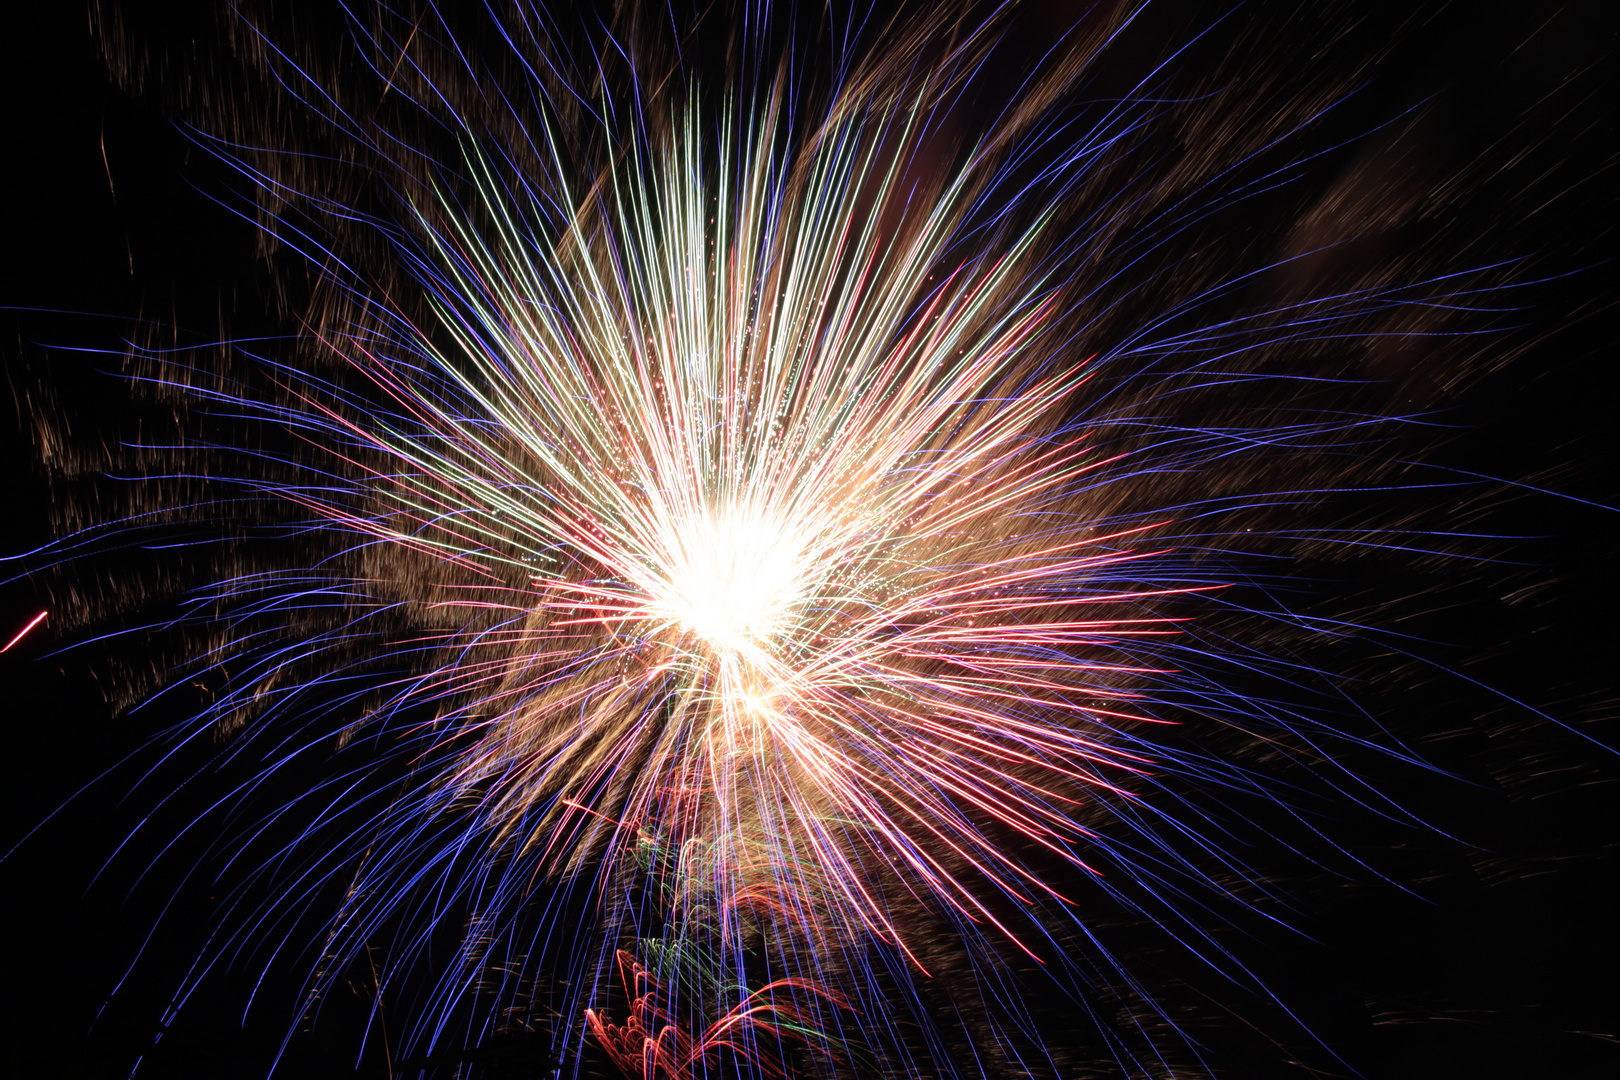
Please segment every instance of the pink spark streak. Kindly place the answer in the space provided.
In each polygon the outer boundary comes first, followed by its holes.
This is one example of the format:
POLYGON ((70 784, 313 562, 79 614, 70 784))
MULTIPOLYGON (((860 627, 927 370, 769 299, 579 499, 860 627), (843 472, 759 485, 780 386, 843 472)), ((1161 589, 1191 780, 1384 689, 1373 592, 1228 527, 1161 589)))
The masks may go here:
POLYGON ((0 648, 0 654, 8 651, 14 646, 36 626, 46 618, 49 610, 43 610, 31 620, 5 645, 0 648))

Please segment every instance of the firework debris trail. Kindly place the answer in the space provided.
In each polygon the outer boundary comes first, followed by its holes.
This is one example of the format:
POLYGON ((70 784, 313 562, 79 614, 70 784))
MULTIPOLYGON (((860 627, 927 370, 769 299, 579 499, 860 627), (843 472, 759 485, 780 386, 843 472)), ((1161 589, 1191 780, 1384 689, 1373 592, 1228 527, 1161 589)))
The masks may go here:
MULTIPOLYGON (((1110 52, 1139 14, 1128 4, 1097 10, 1027 62, 1002 98, 981 88, 1015 35, 1010 15, 884 18, 743 9, 678 28, 629 6, 566 26, 522 3, 498 18, 383 5, 301 34, 247 4, 219 16, 235 66, 218 93, 178 93, 172 105, 193 139, 244 179, 268 259, 310 272, 291 338, 197 350, 137 341, 129 362, 137 390, 174 405, 179 431, 132 449, 150 475, 114 516, 85 520, 34 562, 81 560, 134 537, 208 534, 166 633, 178 651, 123 691, 126 705, 193 683, 212 699, 168 738, 218 741, 221 760, 259 763, 194 824, 242 877, 173 1011, 223 962, 308 963, 303 1015, 364 969, 401 1070, 518 1026, 546 1029, 558 1062, 602 1052, 628 1076, 1065 1074, 1079 1066, 1150 1076, 1198 1068, 1198 1043, 1098 927, 1122 914, 1171 938, 1199 965, 1264 1000, 1268 991, 1218 933, 1230 910, 1280 912, 1265 873, 1245 860, 1245 806, 1304 821, 1289 784, 1399 819, 1405 813, 1337 763, 1339 746, 1406 758, 1304 654, 1360 627, 1294 615, 1267 594, 1265 561, 1363 546, 1443 547, 1424 522, 1347 520, 1323 509, 1339 491, 1425 484, 1381 450, 1404 426, 1355 373, 1390 338, 1446 337, 1462 357, 1505 297, 1501 269, 1410 259, 1324 280, 1318 268, 1340 238, 1252 246, 1226 233, 1335 147, 1319 135, 1353 80, 1284 78, 1247 58, 1188 79, 1175 52, 1108 84, 1110 52), (1043 986, 1074 1002, 1062 1033, 1023 1001, 1043 986), (253 794, 310 774, 290 804, 248 812, 253 794), (1286 783, 1256 766, 1257 747, 1288 765, 1286 783)), ((134 86, 161 67, 113 6, 97 9, 114 72, 134 86)))

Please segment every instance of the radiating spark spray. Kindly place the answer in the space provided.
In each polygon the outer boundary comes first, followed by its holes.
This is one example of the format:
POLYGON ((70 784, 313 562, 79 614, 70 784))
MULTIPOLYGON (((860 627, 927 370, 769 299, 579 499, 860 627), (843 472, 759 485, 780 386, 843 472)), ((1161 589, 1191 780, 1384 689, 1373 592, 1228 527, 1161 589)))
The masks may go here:
POLYGON ((498 26, 514 70, 464 54, 432 6, 410 20, 385 8, 352 25, 355 70, 319 67, 245 10, 234 15, 244 63, 337 154, 250 136, 252 123, 199 124, 196 138, 258 186, 267 233, 321 269, 322 284, 288 356, 239 357, 212 373, 176 353, 137 349, 150 385, 259 433, 232 465, 190 465, 223 495, 165 517, 235 513, 272 554, 243 556, 184 602, 208 643, 170 678, 218 673, 216 697, 185 730, 236 733, 226 746, 270 746, 269 775, 338 744, 334 765, 300 800, 307 817, 250 875, 178 1001, 251 941, 296 952, 303 913, 343 886, 308 986, 308 1011, 377 946, 376 1000, 417 1000, 392 1056, 404 1062, 484 1039, 514 1012, 553 1017, 552 1048, 577 1070, 588 1033, 626 1074, 978 1075, 1065 1067, 1010 986, 1046 978, 1095 1018, 1091 1041, 1125 1075, 1175 1072, 1190 1045, 1094 928, 1101 902, 1153 919, 1217 971, 1247 978, 1189 900, 1257 886, 1212 820, 1155 797, 1166 775, 1275 800, 1248 768, 1153 732, 1190 721, 1314 756, 1332 729, 1221 680, 1268 668, 1257 650, 1196 635, 1185 613, 1218 610, 1236 519, 1320 499, 1284 464, 1301 454, 1340 455, 1348 485, 1377 474, 1354 445, 1379 419, 1323 409, 1254 421, 1223 396, 1293 350, 1353 348, 1423 302, 1464 311, 1475 287, 1467 276, 1375 280, 1304 300, 1222 308, 1257 275, 1165 259, 1215 214, 1298 173, 1284 146, 1335 98, 1327 86, 1268 116, 1227 98, 1241 136, 1142 173, 1155 124, 1180 114, 1158 68, 1120 100, 1080 109, 1074 88, 1134 15, 1123 7, 1074 33, 976 139, 952 134, 1004 24, 895 22, 812 78, 789 45, 774 72, 750 22, 733 41, 748 59, 716 90, 630 15, 574 61, 541 12, 522 5, 498 26), (1188 395, 1207 402, 1205 419, 1180 419, 1188 395))

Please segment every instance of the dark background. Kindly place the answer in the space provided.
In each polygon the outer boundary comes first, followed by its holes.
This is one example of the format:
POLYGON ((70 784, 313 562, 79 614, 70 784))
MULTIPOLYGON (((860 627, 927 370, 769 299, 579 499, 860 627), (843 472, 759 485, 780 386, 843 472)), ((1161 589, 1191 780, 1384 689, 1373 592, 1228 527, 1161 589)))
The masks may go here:
MULTIPOLYGON (((1312 1063, 1331 1076, 1595 1077, 1620 1075, 1620 873, 1614 855, 1620 813, 1615 756, 1571 733, 1455 687, 1414 688, 1406 709, 1468 718, 1428 741, 1427 753, 1466 782, 1438 788, 1395 773, 1373 779, 1404 790, 1455 837, 1347 830, 1375 874, 1300 897, 1304 921, 1316 939, 1256 961, 1345 1062, 1318 1053, 1312 1063)), ((151 107, 111 87, 77 4, 9 5, 0 17, 0 159, 5 193, 0 205, 0 352, 11 374, 46 366, 74 407, 75 437, 93 441, 119 412, 125 391, 110 372, 131 316, 208 328, 226 318, 236 335, 274 325, 252 228, 215 200, 230 184, 151 107)), ((1591 0, 1544 13, 1537 5, 1470 3, 1440 9, 1386 64, 1369 94, 1372 121, 1432 92, 1441 94, 1430 150, 1443 163, 1511 138, 1515 120, 1554 92, 1563 104, 1542 114, 1556 129, 1527 150, 1573 193, 1535 212, 1475 210, 1482 258, 1535 252, 1540 269, 1565 275, 1533 296, 1539 341, 1444 408, 1461 433, 1446 449, 1448 464, 1614 505, 1617 497, 1612 244, 1615 123, 1600 103, 1612 79, 1617 20, 1609 3, 1591 0)), ((120 798, 139 773, 126 763, 151 733, 140 720, 110 715, 87 669, 59 656, 48 624, 0 660, 0 835, 6 845, 41 826, 0 868, 1 1071, 20 1077, 125 1076, 163 1019, 171 990, 199 952, 211 898, 206 887, 165 879, 134 882, 135 856, 92 886, 96 873, 151 802, 120 798), (103 1005, 144 942, 145 959, 104 1012, 103 1005), (39 823, 107 769, 119 772, 39 823), (173 902, 161 932, 144 940, 157 915, 173 902)), ((1514 596, 1487 580, 1451 591, 1418 629, 1472 675, 1613 743, 1614 687, 1619 516, 1570 499, 1524 494, 1504 500, 1486 525, 1514 543, 1531 596, 1514 596)), ((210 994, 189 1004, 141 1076, 262 1076, 285 1034, 284 986, 266 987, 268 1005, 241 1019, 251 971, 222 973, 210 994)), ((0 400, 0 555, 46 542, 48 485, 37 467, 22 378, 0 400)), ((291 1041, 281 1076, 385 1075, 378 1053, 354 1060, 360 1005, 334 1001, 320 1027, 291 1041)), ((1230 1075, 1304 1076, 1276 1046, 1238 1031, 1212 1037, 1230 1075)), ((0 635, 8 638, 39 609, 37 584, 24 580, 0 587, 0 635)), ((545 1065, 516 1047, 504 1060, 512 1075, 544 1075, 545 1065)), ((1364 4, 1371 25, 1398 18, 1407 6, 1364 4)), ((482 1063, 503 1068, 499 1046, 482 1063)))

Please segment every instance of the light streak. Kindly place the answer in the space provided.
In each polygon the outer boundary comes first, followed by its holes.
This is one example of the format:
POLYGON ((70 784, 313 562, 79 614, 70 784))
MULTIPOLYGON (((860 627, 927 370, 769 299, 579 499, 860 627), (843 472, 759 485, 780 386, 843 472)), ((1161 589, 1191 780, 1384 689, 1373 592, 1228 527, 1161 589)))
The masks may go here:
POLYGON ((48 610, 42 610, 36 615, 11 639, 0 649, 0 653, 7 652, 24 638, 28 633, 45 620, 48 614, 48 610))

